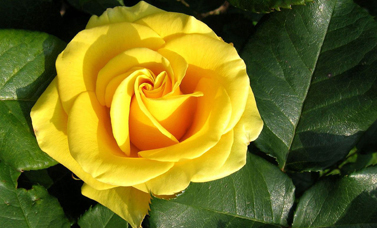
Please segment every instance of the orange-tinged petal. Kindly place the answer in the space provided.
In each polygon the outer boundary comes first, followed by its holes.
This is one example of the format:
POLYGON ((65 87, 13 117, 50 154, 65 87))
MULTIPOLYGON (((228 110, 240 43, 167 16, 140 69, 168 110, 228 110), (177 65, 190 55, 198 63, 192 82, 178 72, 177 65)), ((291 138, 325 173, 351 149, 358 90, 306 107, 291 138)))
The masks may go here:
POLYGON ((153 14, 166 12, 149 4, 141 0, 139 3, 131 7, 125 7, 121 6, 108 9, 100 16, 93 15, 90 19, 86 27, 86 29, 105 25, 110 24, 124 22, 132 22, 139 19, 153 14))
MULTIPOLYGON (((233 142, 233 131, 229 131, 229 132, 225 134, 215 146, 201 156, 197 158, 176 163, 172 169, 165 173, 145 183, 145 187, 154 194, 159 195, 170 195, 181 191, 185 189, 189 184, 193 176, 198 175, 203 175, 205 176, 207 172, 212 172, 212 170, 217 170, 223 166, 228 157, 230 153, 233 142)), ((246 154, 245 150, 243 154, 246 154)), ((141 186, 139 188, 143 189, 141 186)))
POLYGON ((96 83, 96 92, 99 102, 103 105, 105 105, 105 98, 106 88, 108 84, 113 78, 118 76, 127 72, 131 69, 135 67, 141 68, 145 68, 152 71, 156 76, 161 72, 166 71, 169 75, 173 74, 169 61, 157 52, 147 48, 134 48, 125 51, 113 58, 99 71, 98 76, 96 83))
POLYGON ((203 96, 203 92, 198 91, 191 94, 185 94, 173 96, 164 97, 160 98, 148 98, 142 95, 143 102, 148 110, 165 129, 175 136, 176 139, 180 140, 187 131, 190 126, 191 126, 196 108, 196 102, 195 97, 203 96))
MULTIPOLYGON (((175 37, 187 34, 201 34, 216 39, 221 40, 207 25, 194 17, 179 13, 167 12, 169 13, 164 13, 152 14, 133 22, 140 24, 145 25, 151 28, 155 31, 162 37, 166 40, 175 37)), ((190 48, 193 47, 189 44, 190 48)))
POLYGON ((226 90, 231 101, 232 107, 232 115, 226 131, 232 129, 239 120, 244 111, 245 106, 249 89, 249 79, 246 72, 246 67, 244 63, 233 46, 222 41, 198 34, 190 34, 169 40, 164 47, 164 48, 175 52, 183 57, 190 66, 183 81, 181 90, 185 92, 184 87, 193 88, 198 81, 203 77, 207 77, 216 78, 226 90), (195 49, 191 47, 195 45, 195 49))
POLYGON ((117 214, 125 220, 134 228, 139 228, 146 214, 148 213, 150 200, 151 199, 150 194, 140 191, 132 187, 118 187, 113 189, 100 191, 92 188, 88 185, 84 184, 82 188, 82 193, 83 195, 96 201, 105 206, 117 214))
POLYGON ((136 81, 138 77, 148 77, 152 78, 151 72, 145 69, 143 69, 134 71, 131 75, 124 74, 117 77, 112 80, 109 84, 107 90, 106 88, 107 93, 111 93, 108 91, 109 87, 115 89, 114 93, 112 100, 110 112, 111 121, 112 129, 114 137, 122 151, 126 153, 127 156, 131 156, 129 126, 130 119, 131 101, 134 94, 134 89, 136 81), (121 78, 125 77, 122 82, 118 85, 116 85, 121 78))
POLYGON ((255 101, 254 96, 250 88, 247 103, 245 111, 240 120, 236 125, 234 129, 234 142, 232 146, 230 154, 223 166, 217 169, 207 170, 206 173, 201 174, 199 173, 192 178, 192 182, 206 182, 225 177, 239 170, 245 165, 246 161, 247 146, 258 137, 263 127, 263 122, 259 114, 255 101))
POLYGON ((162 174, 169 170, 173 165, 173 163, 153 161, 148 159, 128 157, 120 150, 112 134, 108 109, 100 105, 97 100, 94 92, 85 92, 78 96, 68 116, 68 136, 70 151, 74 159, 79 163, 83 170, 90 174, 97 180, 114 185, 121 186, 132 186, 146 181, 162 174))
POLYGON ((54 159, 68 168, 77 176, 89 185, 96 189, 101 190, 116 187, 111 185, 100 182, 91 177, 88 173, 84 172, 77 162, 72 157, 69 150, 67 135, 67 116, 63 109, 59 99, 59 96, 56 83, 58 82, 55 78, 33 107, 31 113, 32 122, 39 146, 45 152, 54 159))
POLYGON ((145 105, 141 97, 140 92, 138 87, 142 84, 141 80, 143 80, 140 76, 134 86, 135 95, 132 99, 131 104, 129 129, 131 142, 140 150, 146 150, 150 149, 167 147, 175 144, 179 143, 175 136, 162 126, 157 120, 150 112, 145 105))
POLYGON ((223 87, 219 85, 217 81, 206 78, 202 78, 199 82, 196 88, 196 91, 201 91, 204 96, 196 98, 197 102, 196 108, 197 108, 193 122, 189 130, 182 138, 180 143, 168 147, 152 150, 140 151, 139 154, 141 157, 148 158, 159 161, 176 162, 185 159, 191 159, 199 157, 215 145, 216 145, 222 136, 231 116, 232 110, 229 98, 223 87))
POLYGON ((64 110, 68 113, 76 97, 81 93, 87 91, 95 91, 96 87, 96 82, 98 73, 109 60, 126 50, 138 47, 143 47, 152 49, 156 49, 160 47, 164 44, 164 40, 159 37, 153 30, 145 26, 126 22, 103 26, 85 30, 76 35, 63 52, 59 56, 56 63, 58 78, 58 87, 64 110))

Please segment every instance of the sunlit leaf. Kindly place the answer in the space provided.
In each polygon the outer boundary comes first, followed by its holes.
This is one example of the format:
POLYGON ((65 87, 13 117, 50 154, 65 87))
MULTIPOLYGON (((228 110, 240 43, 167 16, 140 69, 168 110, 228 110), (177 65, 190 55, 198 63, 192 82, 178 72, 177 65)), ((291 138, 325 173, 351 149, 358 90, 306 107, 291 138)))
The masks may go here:
POLYGON ((1 67, 0 79, 0 159, 16 168, 20 170, 43 169, 57 163, 47 155, 41 151, 33 134, 33 130, 31 125, 30 110, 40 95, 55 76, 55 59, 65 46, 63 42, 53 36, 42 33, 18 30, 0 30, 0 69, 1 67))

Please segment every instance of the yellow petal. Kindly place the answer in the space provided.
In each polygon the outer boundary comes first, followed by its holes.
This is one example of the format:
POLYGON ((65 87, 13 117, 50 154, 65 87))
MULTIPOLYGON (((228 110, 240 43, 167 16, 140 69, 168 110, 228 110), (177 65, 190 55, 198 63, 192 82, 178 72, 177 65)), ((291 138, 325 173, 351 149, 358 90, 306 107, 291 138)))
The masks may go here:
POLYGON ((119 186, 132 186, 146 181, 162 174, 169 170, 173 165, 173 163, 153 161, 148 159, 128 157, 120 150, 112 134, 108 109, 99 104, 95 96, 94 92, 86 92, 79 95, 71 109, 68 120, 68 136, 70 151, 73 157, 85 171, 99 181, 119 186))
POLYGON ((68 168, 77 176, 85 182, 94 188, 100 190, 112 188, 114 186, 100 182, 91 177, 88 173, 84 172, 78 164, 72 157, 69 151, 67 135, 67 116, 62 107, 60 101, 55 78, 39 99, 32 109, 31 115, 33 126, 37 139, 39 145, 41 149, 54 159, 68 168))
POLYGON ((136 81, 137 77, 147 75, 151 73, 144 69, 140 70, 136 70, 130 75, 125 76, 125 74, 117 77, 112 80, 113 83, 109 83, 107 90, 106 89, 107 93, 112 93, 115 95, 108 95, 114 97, 111 98, 112 102, 110 113, 112 129, 114 137, 122 151, 126 153, 127 157, 131 155, 131 149, 129 131, 129 118, 131 106, 131 100, 134 94, 134 85, 136 81), (118 85, 116 85, 121 78, 125 77, 122 82, 118 85), (108 92, 109 87, 114 89, 114 92, 108 92))
POLYGON ((96 82, 96 92, 99 102, 103 105, 105 105, 106 88, 109 82, 114 78, 129 71, 135 67, 141 68, 145 68, 151 71, 157 76, 160 72, 166 71, 169 75, 173 74, 169 61, 157 52, 147 48, 133 48, 135 49, 126 50, 110 60, 100 71, 96 82))
POLYGON ((151 150, 141 151, 138 153, 142 157, 160 161, 175 162, 185 159, 191 159, 199 157, 219 142, 229 121, 232 111, 232 110, 229 98, 226 92, 217 80, 213 80, 206 78, 201 78, 195 90, 203 93, 203 96, 196 98, 197 101, 196 110, 193 122, 187 132, 178 144, 163 148, 151 150))
MULTIPOLYGON (((220 38, 204 23, 198 20, 194 17, 179 13, 169 12, 165 12, 163 13, 153 14, 143 17, 133 23, 145 25, 151 28, 155 31, 162 37, 166 40, 175 37, 187 34, 200 34, 205 35, 212 38, 220 40, 220 38)), ((191 48, 194 46, 187 44, 191 48)))
POLYGON ((192 178, 192 182, 206 182, 222 178, 231 174, 239 170, 245 165, 246 161, 246 155, 247 147, 251 141, 254 141, 259 135, 262 130, 263 126, 263 122, 260 116, 258 111, 253 93, 250 88, 246 107, 245 111, 240 120, 236 125, 234 129, 234 142, 231 149, 231 152, 224 165, 217 169, 208 170, 206 173, 200 174, 199 173, 192 178))
POLYGON ((141 18, 154 14, 164 12, 166 12, 153 6, 141 0, 139 3, 131 7, 125 7, 121 6, 107 9, 104 13, 100 16, 93 15, 90 19, 86 27, 87 29, 90 28, 101 26, 114 23, 127 22, 132 22, 141 18))
MULTIPOLYGON (((128 77, 132 77, 132 75, 151 75, 154 73, 149 70, 145 68, 135 67, 136 68, 131 68, 128 72, 121 74, 115 77, 107 84, 105 94, 105 105, 110 108, 112 103, 114 94, 118 87, 123 81, 125 79, 128 77)), ((133 87, 132 90, 133 92, 133 87)))
POLYGON ((181 94, 181 92, 179 86, 180 86, 182 81, 186 74, 186 71, 188 67, 188 65, 184 58, 183 58, 179 55, 176 53, 166 49, 159 49, 158 52, 167 59, 169 60, 173 73, 174 74, 169 76, 171 76, 172 86, 173 84, 172 92, 166 96, 181 94))
POLYGON ((232 115, 226 130, 227 131, 231 130, 239 120, 244 111, 249 89, 249 79, 246 72, 246 67, 244 63, 233 46, 219 40, 211 38, 207 36, 196 34, 191 34, 169 40, 164 47, 164 48, 175 52, 183 57, 189 65, 186 75, 182 83, 181 89, 184 93, 186 89, 194 88, 195 84, 203 77, 209 77, 214 78, 219 81, 222 86, 226 89, 232 104, 232 115))
POLYGON ((139 85, 141 85, 143 80, 140 76, 135 84, 135 96, 132 98, 130 114, 130 129, 129 127, 130 135, 130 139, 133 145, 134 145, 141 150, 145 150, 157 148, 164 148, 179 143, 175 136, 161 125, 157 120, 150 112, 145 105, 141 97, 140 92, 139 85))
MULTIPOLYGON (((185 189, 189 184, 193 176, 197 175, 201 176, 205 176, 207 172, 212 173, 212 170, 217 170, 223 166, 228 157, 230 153, 233 142, 233 131, 229 131, 229 132, 225 134, 215 146, 201 156, 195 159, 179 162, 174 165, 174 167, 167 172, 145 183, 145 187, 154 194, 159 195, 170 195, 181 191, 185 189)), ((244 151, 245 155, 247 153, 244 151)), ((142 189, 141 186, 138 187, 142 189)))
POLYGON ((148 213, 150 200, 150 194, 140 191, 132 187, 118 187, 113 189, 100 191, 92 188, 88 185, 84 184, 82 188, 82 194, 87 197, 94 200, 107 207, 125 220, 134 228, 139 228, 146 214, 148 213))
POLYGON ((81 93, 87 91, 95 91, 96 82, 98 73, 109 60, 126 50, 138 47, 143 47, 152 49, 156 49, 160 47, 164 44, 164 40, 159 37, 154 31, 145 26, 125 22, 84 30, 74 37, 63 52, 59 56, 56 63, 58 78, 58 87, 64 110, 68 113, 76 97, 81 93))

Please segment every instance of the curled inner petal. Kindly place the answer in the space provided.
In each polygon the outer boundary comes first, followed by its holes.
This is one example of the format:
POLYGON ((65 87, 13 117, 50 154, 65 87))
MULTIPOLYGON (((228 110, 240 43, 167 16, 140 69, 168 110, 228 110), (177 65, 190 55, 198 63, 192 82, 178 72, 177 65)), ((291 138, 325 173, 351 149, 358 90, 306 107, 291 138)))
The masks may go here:
POLYGON ((96 94, 99 101, 102 105, 105 105, 106 88, 110 81, 114 78, 122 74, 129 72, 131 69, 136 67, 148 69, 156 75, 160 74, 161 72, 166 71, 169 75, 173 75, 172 69, 171 69, 169 61, 157 52, 147 48, 134 48, 123 52, 112 59, 99 71, 97 80, 96 85, 96 94))
POLYGON ((170 146, 179 143, 179 139, 183 136, 191 122, 192 115, 196 105, 192 97, 198 96, 202 95, 199 93, 188 95, 182 95, 177 98, 169 99, 165 102, 161 102, 162 97, 158 99, 152 98, 148 98, 140 87, 143 83, 142 79, 138 77, 138 82, 135 83, 135 96, 132 98, 130 114, 130 138, 132 143, 141 150, 153 149, 170 146))

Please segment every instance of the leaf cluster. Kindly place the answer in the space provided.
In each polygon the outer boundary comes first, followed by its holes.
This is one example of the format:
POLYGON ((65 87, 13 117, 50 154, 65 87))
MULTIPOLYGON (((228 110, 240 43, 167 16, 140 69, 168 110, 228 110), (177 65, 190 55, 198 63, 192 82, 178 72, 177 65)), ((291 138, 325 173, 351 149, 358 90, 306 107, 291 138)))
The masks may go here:
MULTIPOLYGON (((374 17, 377 12, 375 1, 355 0, 229 0, 146 0, 150 3, 162 9, 190 14, 202 20, 227 42, 232 42, 246 63, 252 89, 265 125, 260 137, 250 145, 246 166, 231 176, 209 183, 193 183, 175 198, 168 200, 153 198, 150 212, 143 223, 144 227, 377 227, 377 23, 374 17)), ((127 223, 108 209, 80 195, 81 181, 76 180, 70 171, 59 165, 40 150, 34 136, 29 115, 32 106, 56 74, 54 63, 57 56, 78 31, 83 30, 91 14, 99 15, 108 7, 136 4, 137 0, 3 0, 0 9, 0 227, 127 227, 127 223)))

